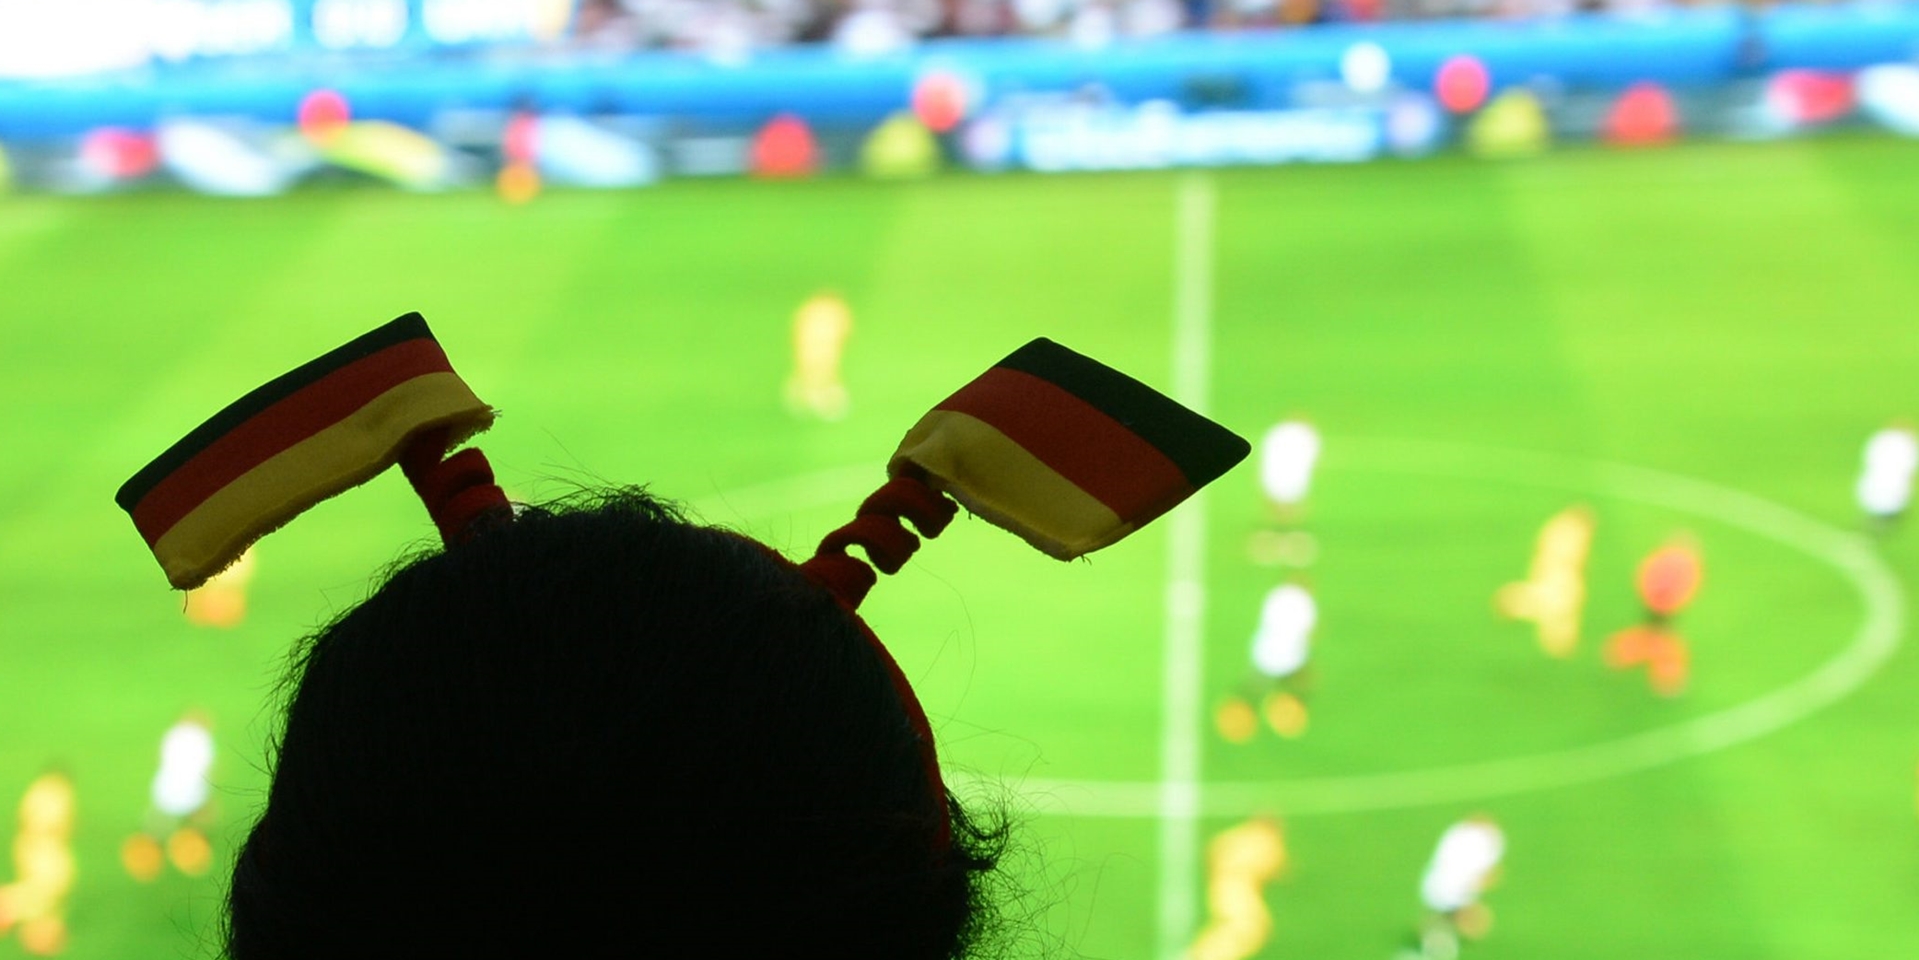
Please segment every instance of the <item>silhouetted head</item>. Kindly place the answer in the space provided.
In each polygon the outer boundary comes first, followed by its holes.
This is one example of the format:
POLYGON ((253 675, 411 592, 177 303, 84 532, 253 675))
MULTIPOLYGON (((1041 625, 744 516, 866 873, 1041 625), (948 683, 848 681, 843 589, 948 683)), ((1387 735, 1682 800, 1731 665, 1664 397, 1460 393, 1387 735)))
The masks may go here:
POLYGON ((979 831, 953 803, 952 843, 939 842, 946 809, 881 657, 834 598, 755 540, 690 522, 640 492, 624 491, 524 514, 459 546, 406 564, 367 600, 321 631, 298 658, 266 811, 246 841, 231 884, 229 950, 232 959, 595 956, 944 958, 963 954, 985 922, 978 881, 992 868, 1002 830, 979 831))

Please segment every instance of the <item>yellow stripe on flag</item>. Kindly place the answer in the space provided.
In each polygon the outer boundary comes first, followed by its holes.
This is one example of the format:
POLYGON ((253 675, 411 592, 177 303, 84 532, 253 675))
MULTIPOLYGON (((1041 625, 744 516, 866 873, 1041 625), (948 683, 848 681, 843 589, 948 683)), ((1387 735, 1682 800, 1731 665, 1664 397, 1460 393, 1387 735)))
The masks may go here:
POLYGON ((456 442, 488 425, 492 413, 454 372, 421 375, 396 386, 345 418, 267 460, 213 494, 168 530, 154 545, 154 552, 173 586, 187 590, 223 570, 250 544, 323 499, 364 482, 393 464, 409 438, 425 430, 452 427, 456 442))
POLYGON ((893 457, 894 465, 907 460, 928 472, 930 485, 953 497, 971 512, 1018 535, 1040 551, 1066 561, 1114 542, 1133 531, 1116 513, 989 424, 968 414, 936 409, 921 419, 908 433, 893 457))

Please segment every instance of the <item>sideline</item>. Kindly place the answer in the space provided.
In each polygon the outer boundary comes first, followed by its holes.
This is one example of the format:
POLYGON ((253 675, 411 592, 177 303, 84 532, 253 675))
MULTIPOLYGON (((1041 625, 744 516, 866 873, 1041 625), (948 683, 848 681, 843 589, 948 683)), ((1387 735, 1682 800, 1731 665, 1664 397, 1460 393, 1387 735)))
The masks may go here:
MULTIPOLYGON (((1198 923, 1200 838, 1203 675, 1206 602, 1205 558, 1207 525, 1204 490, 1180 506, 1169 518, 1161 697, 1160 779, 1155 785, 1154 815, 1158 818, 1158 876, 1157 955, 1168 960, 1181 955, 1198 923)), ((1188 173, 1177 181, 1173 244, 1172 399, 1203 414, 1210 403, 1211 379, 1213 238, 1216 196, 1212 180, 1202 173, 1188 173)))

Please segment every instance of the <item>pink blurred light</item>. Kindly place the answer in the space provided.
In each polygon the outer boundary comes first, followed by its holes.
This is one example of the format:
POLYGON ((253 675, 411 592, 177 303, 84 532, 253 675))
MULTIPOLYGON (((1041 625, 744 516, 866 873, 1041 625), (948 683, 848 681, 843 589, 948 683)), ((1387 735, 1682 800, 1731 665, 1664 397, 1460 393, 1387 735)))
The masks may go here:
POLYGON ((89 171, 106 178, 118 180, 136 179, 152 172, 159 162, 158 150, 153 138, 149 135, 122 128, 104 127, 89 132, 83 137, 80 147, 81 161, 89 171))
POLYGON ((934 72, 921 77, 913 89, 911 103, 913 111, 927 128, 935 133, 945 133, 952 130, 966 117, 970 107, 969 91, 961 78, 950 73, 934 72))
POLYGON ((1450 58, 1441 65, 1435 77, 1434 89, 1437 99, 1449 112, 1466 113, 1484 104, 1491 90, 1490 74, 1482 61, 1470 55, 1460 54, 1450 58))
POLYGON ((311 92, 302 99, 297 110, 297 124, 302 133, 310 139, 319 140, 330 136, 348 123, 352 117, 348 100, 340 92, 330 89, 319 89, 311 92))

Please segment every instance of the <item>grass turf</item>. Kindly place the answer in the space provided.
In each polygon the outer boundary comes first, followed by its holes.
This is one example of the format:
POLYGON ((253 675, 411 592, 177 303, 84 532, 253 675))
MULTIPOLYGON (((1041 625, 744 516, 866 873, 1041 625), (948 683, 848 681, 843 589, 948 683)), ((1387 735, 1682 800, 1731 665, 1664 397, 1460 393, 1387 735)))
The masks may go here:
MULTIPOLYGON (((209 710, 220 734, 218 855, 227 857, 261 796, 272 691, 288 641, 364 595, 370 573, 431 533, 397 476, 322 507, 262 545, 247 623, 227 633, 191 628, 111 496, 118 483, 187 428, 255 383, 406 309, 423 310, 476 390, 508 414, 485 445, 513 493, 538 498, 584 483, 644 481, 793 552, 808 548, 863 492, 844 468, 878 464, 917 413, 1028 337, 1045 334, 1164 387, 1168 384, 1177 173, 1074 177, 956 177, 915 184, 686 182, 625 194, 554 193, 520 209, 484 196, 319 192, 248 204, 179 196, 0 200, 0 397, 13 412, 0 431, 0 810, 49 762, 71 769, 80 797, 70 957, 211 956, 221 882, 172 876, 143 887, 119 871, 117 846, 142 823, 160 732, 191 705, 209 710), (853 415, 833 425, 793 421, 779 405, 793 307, 823 286, 843 291, 857 318, 845 365, 853 415)), ((1740 488, 1841 526, 1857 526, 1849 492, 1865 435, 1916 405, 1919 202, 1913 146, 1880 139, 1568 154, 1512 165, 1465 161, 1217 172, 1213 414, 1250 436, 1291 413, 1311 415, 1330 439, 1307 524, 1322 546, 1310 576, 1322 603, 1313 727, 1302 741, 1199 744, 1206 778, 1252 782, 1412 769, 1592 744, 1742 702, 1801 676, 1846 644, 1861 615, 1852 587, 1814 559, 1714 520, 1576 491, 1378 472, 1343 458, 1342 437, 1418 438, 1640 463, 1740 488), (1629 582, 1636 559, 1680 527, 1698 535, 1708 564, 1704 591, 1683 623, 1697 654, 1694 691, 1672 703, 1598 664, 1596 638, 1637 616, 1629 582), (1492 618, 1492 589, 1523 574, 1539 522, 1581 498, 1598 513, 1584 646, 1573 662, 1546 661, 1521 628, 1492 618)), ((1500 818, 1511 849, 1483 957, 1843 958, 1901 954, 1917 939, 1914 666, 1901 655, 1857 695, 1777 735, 1689 761, 1574 787, 1408 808, 1289 817, 1290 874, 1272 889, 1272 957, 1385 958, 1412 929, 1419 871, 1444 825, 1475 810, 1500 818)), ((870 616, 919 684, 951 762, 992 779, 1153 780, 1159 768, 1164 525, 1084 564, 1057 565, 974 522, 956 528, 869 602, 870 616)), ((1014 914, 1031 953, 1137 958, 1153 954, 1161 864, 1152 820, 1055 815, 1073 794, 1025 800, 1014 914)), ((1266 522, 1251 469, 1240 468, 1209 496, 1206 703, 1239 682, 1259 597, 1281 574, 1248 560, 1246 540, 1266 522)), ((1919 564, 1910 531, 1882 548, 1908 587, 1919 564)))

